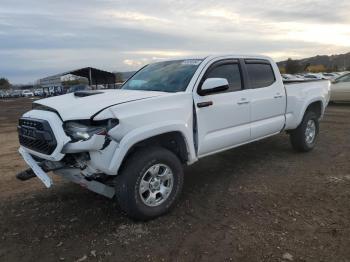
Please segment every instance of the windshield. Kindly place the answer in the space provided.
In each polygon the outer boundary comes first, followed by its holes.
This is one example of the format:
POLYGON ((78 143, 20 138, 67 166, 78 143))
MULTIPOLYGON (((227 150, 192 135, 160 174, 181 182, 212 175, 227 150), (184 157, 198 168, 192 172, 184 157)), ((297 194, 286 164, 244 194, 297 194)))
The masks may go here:
POLYGON ((203 60, 197 59, 191 59, 187 60, 181 60, 161 62, 148 65, 143 68, 139 71, 126 82, 122 87, 122 89, 135 90, 158 91, 167 92, 177 92, 185 90, 195 72, 202 61, 203 60))

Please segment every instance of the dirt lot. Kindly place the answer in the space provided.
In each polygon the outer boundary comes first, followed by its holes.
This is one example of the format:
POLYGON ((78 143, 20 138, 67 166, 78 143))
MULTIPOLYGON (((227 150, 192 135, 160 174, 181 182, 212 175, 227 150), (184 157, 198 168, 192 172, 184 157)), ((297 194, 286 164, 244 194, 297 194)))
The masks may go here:
POLYGON ((16 181, 14 174, 26 167, 17 152, 16 122, 21 113, 29 109, 32 103, 28 98, 9 101, 0 101, 0 162, 1 170, 0 193, 0 261, 292 261, 350 261, 350 105, 333 105, 328 108, 325 119, 321 125, 321 131, 317 147, 312 153, 300 154, 293 152, 289 144, 288 136, 284 134, 205 159, 186 169, 184 192, 178 205, 171 213, 148 223, 135 223, 124 216, 116 207, 115 203, 75 185, 56 178, 54 187, 48 191, 36 178, 25 182, 16 181))

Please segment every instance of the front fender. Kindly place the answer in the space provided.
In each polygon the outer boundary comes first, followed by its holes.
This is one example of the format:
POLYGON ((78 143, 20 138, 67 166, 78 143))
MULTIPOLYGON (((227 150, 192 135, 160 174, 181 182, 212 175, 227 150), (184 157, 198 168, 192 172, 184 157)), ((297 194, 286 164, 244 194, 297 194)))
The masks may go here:
POLYGON ((120 166, 128 152, 134 145, 146 139, 159 135, 171 132, 180 132, 185 140, 188 154, 188 162, 191 163, 197 160, 194 147, 194 143, 193 139, 192 128, 186 123, 179 121, 169 121, 141 127, 133 130, 125 135, 121 140, 116 150, 113 155, 108 169, 110 174, 117 174, 120 166))

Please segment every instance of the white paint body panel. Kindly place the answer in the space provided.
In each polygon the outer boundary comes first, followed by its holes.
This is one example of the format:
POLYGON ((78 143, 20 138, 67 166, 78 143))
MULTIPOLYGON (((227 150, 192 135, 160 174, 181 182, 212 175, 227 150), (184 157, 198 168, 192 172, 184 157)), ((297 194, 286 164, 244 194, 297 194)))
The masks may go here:
POLYGON ((298 83, 284 86, 276 64, 270 58, 263 56, 229 56, 212 56, 205 58, 198 68, 185 91, 176 93, 170 93, 147 91, 113 90, 100 90, 101 94, 84 97, 76 97, 71 94, 40 100, 35 102, 56 110, 62 119, 52 112, 40 110, 31 110, 23 116, 48 120, 53 129, 59 145, 51 157, 26 149, 29 153, 55 162, 61 160, 65 153, 89 152, 91 158, 87 163, 91 169, 110 175, 116 175, 127 153, 132 146, 141 141, 151 137, 170 132, 180 132, 186 144, 188 155, 188 164, 194 163, 199 158, 273 135, 282 131, 296 128, 300 123, 307 107, 313 102, 318 101, 322 102, 322 115, 329 99, 329 81, 298 83), (270 87, 258 89, 250 89, 229 93, 224 93, 201 97, 196 93, 199 83, 206 70, 213 62, 230 58, 238 59, 243 58, 266 59, 270 61, 276 74, 276 82, 270 87), (78 142, 69 144, 70 138, 66 136, 62 126, 62 121, 84 119, 90 119, 93 115, 95 120, 118 118, 119 124, 108 132, 113 141, 106 147, 102 149, 102 139, 96 137, 88 142, 78 142), (213 102, 212 106, 201 108, 196 107, 197 103, 209 100, 213 102), (241 104, 242 100, 249 102, 241 104))
POLYGON ((170 93, 165 95, 118 105, 109 108, 95 117, 96 120, 116 117, 120 120, 120 124, 110 131, 109 135, 117 141, 118 145, 111 158, 108 168, 108 173, 116 174, 120 165, 129 149, 136 143, 148 138, 154 136, 170 132, 180 132, 185 140, 187 148, 189 162, 193 162, 197 159, 194 147, 193 134, 193 117, 192 112, 193 102, 191 93, 181 92, 177 93, 170 93))
MULTIPOLYGON (((285 122, 285 113, 287 100, 286 97, 286 93, 283 86, 284 86, 281 75, 275 73, 276 81, 271 85, 263 88, 251 89, 251 120, 250 118, 251 126, 251 138, 252 140, 264 137, 272 134, 279 133, 283 129, 285 122)), ((273 63, 272 64, 274 72, 278 72, 277 64, 273 63)))
POLYGON ((127 102, 146 98, 151 97, 159 96, 166 93, 161 92, 147 91, 121 90, 103 90, 99 94, 83 97, 78 97, 74 96, 74 93, 64 94, 66 95, 52 97, 38 100, 34 102, 34 103, 46 106, 56 110, 60 115, 63 121, 70 120, 88 119, 96 113, 101 110, 114 104, 119 104, 127 102))
POLYGON ((199 103, 209 101, 209 100, 213 102, 212 106, 196 109, 198 132, 198 155, 201 156, 207 155, 221 149, 246 142, 250 140, 250 103, 238 104, 242 99, 249 101, 250 90, 245 90, 241 92, 220 93, 202 97, 198 95, 194 94, 194 99, 195 103, 199 103))
POLYGON ((327 106, 330 98, 330 81, 326 80, 319 81, 313 81, 301 83, 297 83, 291 84, 286 85, 287 99, 286 117, 286 121, 285 130, 295 129, 300 123, 307 108, 311 103, 319 101, 322 103, 321 117, 322 117, 327 106))

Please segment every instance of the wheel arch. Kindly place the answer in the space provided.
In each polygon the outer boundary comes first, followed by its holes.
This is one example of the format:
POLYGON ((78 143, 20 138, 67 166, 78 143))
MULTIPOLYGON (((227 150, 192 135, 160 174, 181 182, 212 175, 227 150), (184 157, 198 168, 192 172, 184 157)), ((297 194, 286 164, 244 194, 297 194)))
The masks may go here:
POLYGON ((138 142, 131 146, 125 155, 124 160, 130 156, 134 152, 139 148, 143 148, 149 146, 158 146, 163 147, 174 153, 179 158, 182 163, 186 163, 189 159, 187 145, 184 137, 180 131, 173 131, 164 133, 152 136, 138 142))
POLYGON ((316 100, 318 101, 314 101, 309 104, 304 112, 304 116, 305 114, 305 113, 309 111, 314 111, 312 112, 316 113, 319 118, 322 116, 323 112, 323 102, 320 100, 316 100))
POLYGON ((304 117, 307 112, 312 110, 313 111, 317 114, 319 118, 321 118, 323 114, 324 110, 324 104, 322 99, 320 98, 315 98, 312 100, 308 102, 310 103, 305 104, 305 105, 300 112, 297 119, 296 126, 295 128, 300 125, 304 117))
POLYGON ((117 150, 116 151, 113 156, 109 167, 110 173, 117 174, 119 170, 125 162, 128 157, 139 148, 150 146, 161 146, 169 150, 179 157, 180 161, 183 163, 191 163, 197 160, 195 153, 193 141, 193 136, 189 132, 189 128, 185 125, 181 124, 177 125, 164 126, 156 128, 154 127, 149 129, 135 130, 122 139, 117 150))

